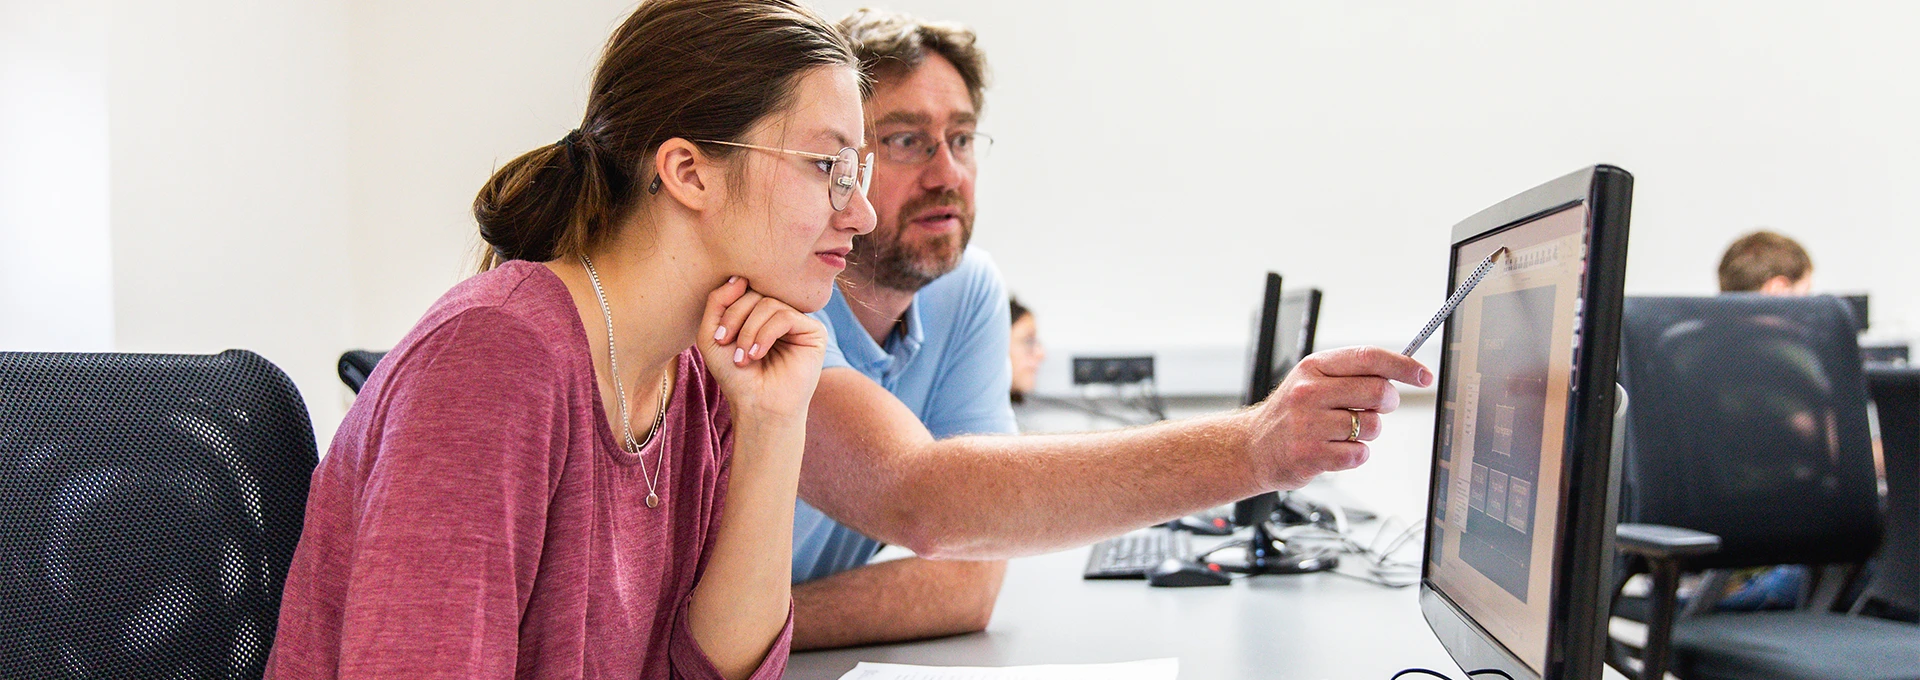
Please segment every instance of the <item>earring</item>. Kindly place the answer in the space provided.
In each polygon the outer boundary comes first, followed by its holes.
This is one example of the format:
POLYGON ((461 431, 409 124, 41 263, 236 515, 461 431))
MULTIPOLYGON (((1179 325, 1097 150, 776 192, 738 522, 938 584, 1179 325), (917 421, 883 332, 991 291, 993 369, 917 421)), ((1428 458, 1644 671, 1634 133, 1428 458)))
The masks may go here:
POLYGON ((661 188, 662 185, 659 176, 656 176, 651 182, 648 187, 649 194, 657 194, 661 188))

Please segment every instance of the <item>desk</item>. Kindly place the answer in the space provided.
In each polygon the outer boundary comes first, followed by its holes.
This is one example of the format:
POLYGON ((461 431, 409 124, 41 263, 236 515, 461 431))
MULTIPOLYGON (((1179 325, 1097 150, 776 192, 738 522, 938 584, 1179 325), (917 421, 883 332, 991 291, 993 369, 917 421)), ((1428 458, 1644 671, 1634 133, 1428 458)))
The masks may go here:
POLYGON ((1110 662, 1178 656, 1183 680, 1230 680, 1242 677, 1269 680, 1386 680, 1404 667, 1426 667, 1465 679, 1420 617, 1416 587, 1390 589, 1331 573, 1260 577, 1240 580, 1227 587, 1151 588, 1141 581, 1084 581, 1080 575, 1089 550, 1084 548, 1011 561, 992 623, 986 632, 928 641, 794 654, 785 677, 791 680, 835 680, 862 661, 939 665, 1009 665, 1110 662))

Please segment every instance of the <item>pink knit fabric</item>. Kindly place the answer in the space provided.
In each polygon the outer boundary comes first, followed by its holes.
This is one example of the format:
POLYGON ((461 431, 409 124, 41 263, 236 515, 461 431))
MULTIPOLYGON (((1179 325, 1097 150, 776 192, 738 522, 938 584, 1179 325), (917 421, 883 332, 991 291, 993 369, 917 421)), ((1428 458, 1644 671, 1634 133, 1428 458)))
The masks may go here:
MULTIPOLYGON (((678 381, 661 431, 638 457, 616 446, 598 395, 584 328, 563 282, 539 263, 512 262, 463 282, 443 297, 382 362, 356 400, 313 478, 303 535, 288 580, 267 678, 524 678, 717 679, 720 675, 689 633, 689 598, 706 565, 727 483, 732 444, 729 408, 695 349, 678 356, 678 381), (658 486, 662 504, 648 509, 640 459, 651 473, 662 445, 667 451, 658 486)), ((752 678, 772 680, 783 672, 791 640, 792 617, 752 678)))

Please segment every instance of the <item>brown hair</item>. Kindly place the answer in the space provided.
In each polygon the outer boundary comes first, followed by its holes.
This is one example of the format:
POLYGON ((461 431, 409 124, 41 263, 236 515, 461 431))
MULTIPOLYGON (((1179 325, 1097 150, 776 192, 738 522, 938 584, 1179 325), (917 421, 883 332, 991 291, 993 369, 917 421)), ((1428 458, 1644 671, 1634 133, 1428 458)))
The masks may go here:
POLYGON ((938 54, 953 64, 966 86, 976 113, 982 109, 988 76, 984 53, 978 47, 976 33, 960 24, 947 22, 927 22, 906 14, 864 7, 848 15, 838 23, 839 29, 851 43, 863 72, 871 79, 896 76, 918 67, 930 53, 938 54))
MULTIPOLYGON (((497 170, 481 189, 472 206, 480 234, 489 246, 480 267, 483 272, 509 260, 543 261, 579 255, 606 235, 646 192, 652 154, 669 139, 737 141, 761 119, 786 107, 799 76, 814 66, 857 65, 849 44, 829 23, 796 0, 645 0, 609 38, 596 71, 582 124, 558 142, 529 151, 497 170)), ((726 159, 736 149, 697 141, 707 155, 726 159)))
POLYGON ((1791 281, 1798 282, 1810 274, 1813 267, 1809 256, 1802 246, 1789 237, 1774 232, 1762 230, 1742 237, 1729 246, 1722 258, 1718 269, 1719 283, 1722 292, 1756 292, 1769 280, 1777 276, 1785 276, 1791 281))

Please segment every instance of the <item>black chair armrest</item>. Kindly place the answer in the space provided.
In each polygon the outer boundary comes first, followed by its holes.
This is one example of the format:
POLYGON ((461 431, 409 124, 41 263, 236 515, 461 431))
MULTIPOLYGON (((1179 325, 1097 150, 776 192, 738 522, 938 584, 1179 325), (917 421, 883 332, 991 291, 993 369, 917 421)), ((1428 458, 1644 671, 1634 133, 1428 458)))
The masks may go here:
POLYGON ((342 381, 357 394, 387 352, 383 351, 352 350, 344 353, 338 363, 338 374, 342 381))
POLYGON ((1677 605, 1677 596, 1682 563, 1688 558, 1715 553, 1721 548, 1721 538, 1714 534, 1664 525, 1624 523, 1616 527, 1616 548, 1621 552, 1644 560, 1650 568, 1653 584, 1646 644, 1643 648, 1637 673, 1618 652, 1617 644, 1610 650, 1608 663, 1625 675, 1643 680, 1663 680, 1670 661, 1673 627, 1677 605))
POLYGON ((1653 561, 1701 556, 1717 552, 1721 546, 1721 538, 1714 534, 1693 530, 1662 525, 1624 523, 1617 526, 1616 545, 1623 552, 1653 561))

